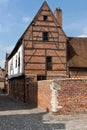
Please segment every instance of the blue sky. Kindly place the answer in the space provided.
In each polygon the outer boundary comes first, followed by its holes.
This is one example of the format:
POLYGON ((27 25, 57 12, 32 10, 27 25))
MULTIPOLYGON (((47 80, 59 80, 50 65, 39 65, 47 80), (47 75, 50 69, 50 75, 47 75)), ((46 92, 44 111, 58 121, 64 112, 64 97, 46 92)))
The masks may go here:
MULTIPOLYGON (((17 41, 25 30, 26 28, 29 24, 33 18, 36 14, 39 9, 44 1, 45 0, 0 0, 0 66, 4 67, 5 56, 6 52, 10 52, 16 43, 17 41)), ((47 0, 47 1, 49 5, 52 10, 53 11, 54 11, 56 7, 60 7, 62 9, 63 13, 63 28, 67 36, 87 36, 87 0, 47 0)))

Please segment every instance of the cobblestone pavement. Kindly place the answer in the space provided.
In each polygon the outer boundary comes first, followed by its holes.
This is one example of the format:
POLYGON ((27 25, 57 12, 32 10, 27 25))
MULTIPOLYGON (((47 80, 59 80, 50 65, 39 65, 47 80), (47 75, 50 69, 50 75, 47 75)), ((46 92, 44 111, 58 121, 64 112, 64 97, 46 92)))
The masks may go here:
POLYGON ((9 96, 4 94, 0 94, 0 130, 87 130, 87 115, 75 115, 71 116, 53 115, 50 113, 46 113, 46 111, 42 109, 38 108, 35 108, 21 102, 9 97, 9 96))

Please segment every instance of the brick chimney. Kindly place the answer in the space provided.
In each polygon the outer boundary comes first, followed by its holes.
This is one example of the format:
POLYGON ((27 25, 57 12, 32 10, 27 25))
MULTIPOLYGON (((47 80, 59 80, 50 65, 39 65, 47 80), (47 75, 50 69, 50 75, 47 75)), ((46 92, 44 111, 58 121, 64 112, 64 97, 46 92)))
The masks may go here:
POLYGON ((59 25, 62 27, 62 10, 60 8, 56 8, 55 12, 54 10, 54 15, 59 25))

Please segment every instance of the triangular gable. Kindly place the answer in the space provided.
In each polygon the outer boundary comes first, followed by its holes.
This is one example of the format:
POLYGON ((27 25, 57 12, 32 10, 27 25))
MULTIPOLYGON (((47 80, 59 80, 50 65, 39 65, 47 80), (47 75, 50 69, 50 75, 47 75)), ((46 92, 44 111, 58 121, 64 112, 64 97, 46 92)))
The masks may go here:
MULTIPOLYGON (((60 29, 62 33, 67 39, 67 37, 62 28, 58 23, 58 22, 55 17, 53 13, 48 5, 46 1, 42 4, 42 5, 40 9, 39 10, 30 24, 27 28, 22 36, 22 38, 25 34, 30 28, 30 27, 33 28, 31 26, 36 23, 38 19, 42 13, 42 11, 48 11, 50 13, 50 17, 51 17, 55 25, 59 35, 59 31, 60 29)), ((32 30, 32 29, 31 28, 31 30, 32 30)), ((29 33, 28 34, 29 36, 29 33)))
POLYGON ((33 21, 37 19, 39 16, 42 10, 49 11, 51 13, 51 17, 53 17, 54 21, 57 27, 58 25, 58 24, 54 16, 54 15, 51 10, 49 6, 46 1, 42 4, 42 5, 38 12, 34 18, 33 21))
POLYGON ((10 58, 12 54, 13 56, 13 52, 16 52, 14 51, 18 49, 16 48, 20 48, 18 47, 22 44, 22 40, 23 40, 27 39, 25 37, 27 32, 28 40, 30 36, 31 35, 32 35, 32 24, 35 24, 33 23, 38 21, 37 20, 40 16, 42 12, 42 10, 45 10, 46 12, 46 10, 50 12, 50 16, 52 19, 55 25, 58 32, 58 35, 60 30, 62 34, 62 36, 63 34, 66 39, 67 37, 62 28, 62 26, 61 28, 59 24, 58 26, 58 23, 54 15, 51 10, 46 1, 42 4, 42 5, 38 12, 27 28, 23 34, 17 42, 17 43, 12 52, 9 56, 10 58), (31 31, 31 32, 29 31, 30 29, 31 31), (31 33, 30 35, 29 32, 31 33))
POLYGON ((58 25, 58 22, 56 20, 54 15, 51 10, 46 1, 45 1, 42 5, 37 13, 33 19, 30 24, 27 28, 22 36, 24 36, 24 35, 32 25, 33 24, 35 23, 41 14, 41 12, 45 10, 45 11, 49 11, 54 22, 56 27, 59 27, 57 26, 61 27, 58 25))

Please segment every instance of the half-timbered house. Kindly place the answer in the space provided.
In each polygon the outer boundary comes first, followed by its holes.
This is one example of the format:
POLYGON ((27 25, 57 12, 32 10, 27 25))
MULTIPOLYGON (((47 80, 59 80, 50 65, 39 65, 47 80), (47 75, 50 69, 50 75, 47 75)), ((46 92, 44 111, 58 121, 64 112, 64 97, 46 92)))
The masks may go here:
POLYGON ((37 81, 41 80, 45 80, 63 78, 79 76, 87 76, 86 71, 85 73, 87 65, 85 63, 85 57, 83 53, 84 53, 84 49, 87 50, 87 39, 75 38, 68 38, 63 30, 62 23, 62 10, 57 8, 54 13, 52 12, 47 3, 48 2, 44 2, 36 15, 32 21, 23 34, 17 42, 14 48, 10 54, 7 59, 8 61, 8 77, 9 81, 10 93, 14 95, 15 97, 19 98, 24 101, 25 99, 25 87, 27 87, 27 82, 37 81), (79 75, 78 76, 78 71, 80 71, 79 75))

